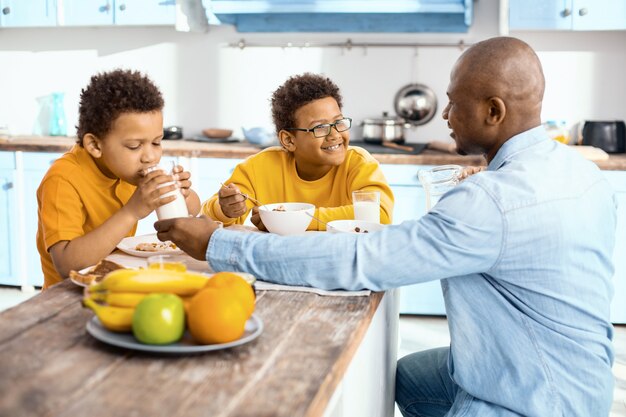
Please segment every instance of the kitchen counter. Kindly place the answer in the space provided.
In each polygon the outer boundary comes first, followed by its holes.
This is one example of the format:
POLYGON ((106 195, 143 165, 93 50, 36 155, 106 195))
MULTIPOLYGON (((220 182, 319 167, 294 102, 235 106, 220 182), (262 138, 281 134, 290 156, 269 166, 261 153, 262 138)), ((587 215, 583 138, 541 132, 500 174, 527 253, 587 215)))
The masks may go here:
MULTIPOLYGON (((211 143, 183 140, 165 140, 163 144, 164 155, 191 157, 205 157, 242 159, 259 152, 260 148, 244 142, 240 143, 211 143)), ((383 154, 373 153, 373 155, 380 163, 391 164, 440 165, 445 164, 474 165, 486 165, 483 156, 465 156, 427 149, 418 155, 396 154, 383 154)), ((61 137, 26 136, 15 136, 7 138, 0 138, 0 151, 60 152, 68 151, 75 142, 75 138, 61 137)), ((603 170, 626 170, 626 154, 615 154, 609 156, 608 160, 593 161, 603 170)))
POLYGON ((264 322, 264 330, 257 339, 238 347, 198 354, 176 355, 146 354, 101 343, 86 332, 85 326, 94 314, 80 305, 83 289, 67 280, 0 314, 0 416, 131 416, 274 416, 393 416, 393 401, 397 331, 397 309, 394 292, 373 293, 369 296, 319 296, 313 293, 286 291, 258 291, 255 314, 264 322), (381 374, 370 374, 372 369, 382 370, 381 374))

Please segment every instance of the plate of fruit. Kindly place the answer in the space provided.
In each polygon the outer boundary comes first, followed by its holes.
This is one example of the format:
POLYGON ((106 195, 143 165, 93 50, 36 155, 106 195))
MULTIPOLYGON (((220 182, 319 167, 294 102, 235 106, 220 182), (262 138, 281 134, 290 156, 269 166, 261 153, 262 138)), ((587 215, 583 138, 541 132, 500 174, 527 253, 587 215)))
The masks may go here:
POLYGON ((248 343, 256 339, 263 332, 263 321, 254 313, 255 303, 254 288, 243 275, 232 272, 220 272, 211 276, 190 272, 167 270, 142 269, 138 270, 122 269, 108 274, 103 280, 86 288, 82 306, 92 309, 95 314, 86 324, 86 331, 96 339, 110 345, 139 351, 168 354, 183 354, 204 352, 230 348, 248 343))

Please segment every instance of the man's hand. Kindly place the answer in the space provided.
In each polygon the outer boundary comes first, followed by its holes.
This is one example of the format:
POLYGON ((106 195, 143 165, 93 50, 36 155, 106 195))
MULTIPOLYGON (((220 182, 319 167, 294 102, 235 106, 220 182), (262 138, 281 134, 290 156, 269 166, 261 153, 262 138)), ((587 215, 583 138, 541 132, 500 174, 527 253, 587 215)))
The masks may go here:
POLYGON ((162 241, 169 240, 173 242, 185 252, 194 258, 200 260, 205 260, 208 243, 214 231, 222 225, 204 216, 199 217, 177 218, 158 221, 154 224, 158 239, 162 241))

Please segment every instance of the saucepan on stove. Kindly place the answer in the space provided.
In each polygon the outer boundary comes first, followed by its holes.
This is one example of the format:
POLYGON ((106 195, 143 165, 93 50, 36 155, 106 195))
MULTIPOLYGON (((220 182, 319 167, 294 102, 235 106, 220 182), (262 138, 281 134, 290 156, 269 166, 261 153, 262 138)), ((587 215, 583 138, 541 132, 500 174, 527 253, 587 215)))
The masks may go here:
POLYGON ((410 84, 401 88, 397 93, 394 100, 394 106, 397 116, 390 117, 385 111, 381 118, 364 119, 362 123, 363 131, 363 141, 370 143, 383 144, 390 142, 400 144, 405 142, 404 132, 406 128, 422 125, 430 121, 436 113, 437 109, 437 101, 435 93, 428 87, 422 84, 410 84))

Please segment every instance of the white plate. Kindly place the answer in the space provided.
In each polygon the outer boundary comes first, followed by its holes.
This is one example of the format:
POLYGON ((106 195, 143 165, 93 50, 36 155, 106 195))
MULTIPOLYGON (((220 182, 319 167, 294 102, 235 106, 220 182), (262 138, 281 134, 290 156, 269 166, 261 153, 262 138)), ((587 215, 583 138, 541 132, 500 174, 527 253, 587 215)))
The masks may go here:
MULTIPOLYGON (((90 285, 79 281, 74 280, 74 278, 70 277, 70 281, 76 285, 83 287, 87 287, 90 285)), ((94 266, 92 266, 81 269, 80 271, 77 271, 81 274, 85 274, 94 266)))
POLYGON ((131 333, 120 333, 110 332, 102 326, 96 316, 92 317, 87 323, 86 328, 87 332, 100 341, 111 345, 129 349, 147 352, 179 354, 204 352, 225 349, 245 344, 257 338, 263 332, 263 323, 254 313, 246 323, 243 336, 239 339, 228 343, 201 345, 194 342, 187 331, 182 340, 176 343, 168 345, 153 345, 143 344, 137 341, 131 333))
POLYGON ((156 234, 148 234, 150 235, 133 236, 124 238, 117 246, 118 249, 128 254, 139 257, 149 257, 154 255, 177 254, 181 254, 184 252, 179 249, 171 249, 156 251, 141 251, 135 249, 138 244, 143 243, 165 243, 158 240, 156 234))

